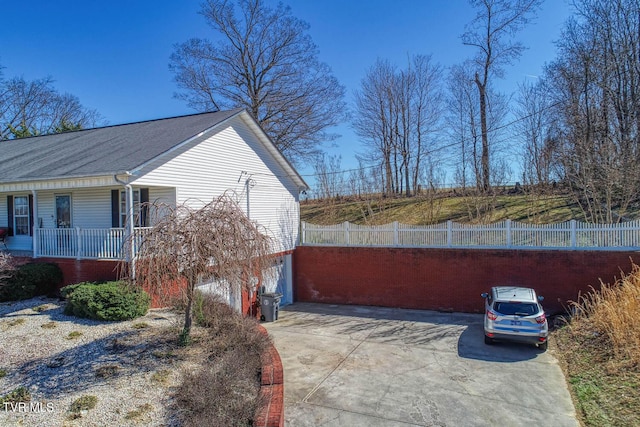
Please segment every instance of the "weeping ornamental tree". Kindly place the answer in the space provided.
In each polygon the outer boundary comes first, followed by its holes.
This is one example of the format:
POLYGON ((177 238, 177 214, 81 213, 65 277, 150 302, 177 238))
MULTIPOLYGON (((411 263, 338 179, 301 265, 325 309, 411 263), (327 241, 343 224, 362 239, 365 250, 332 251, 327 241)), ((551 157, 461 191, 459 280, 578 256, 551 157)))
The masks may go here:
POLYGON ((253 283, 252 278, 265 273, 272 263, 270 258, 271 240, 260 226, 248 218, 232 197, 224 194, 201 208, 195 209, 182 205, 174 208, 167 205, 151 204, 148 210, 152 217, 153 226, 145 236, 136 253, 135 282, 154 292, 162 298, 172 294, 178 285, 186 301, 186 308, 181 343, 188 343, 192 320, 192 312, 196 286, 201 283, 213 280, 233 293, 242 289, 250 290, 253 283))

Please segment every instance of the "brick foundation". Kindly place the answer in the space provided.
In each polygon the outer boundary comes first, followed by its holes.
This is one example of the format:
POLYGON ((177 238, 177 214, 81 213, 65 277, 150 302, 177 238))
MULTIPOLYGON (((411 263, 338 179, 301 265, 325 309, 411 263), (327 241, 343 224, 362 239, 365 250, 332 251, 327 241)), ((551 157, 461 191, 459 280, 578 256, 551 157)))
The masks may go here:
POLYGON ((118 277, 119 261, 97 260, 82 260, 58 258, 36 258, 29 261, 32 262, 45 262, 58 264, 62 271, 63 275, 63 281, 61 287, 66 285, 78 283, 86 281, 96 282, 116 280, 118 277))
POLYGON ((585 251, 449 249, 334 247, 300 246, 294 252, 294 296, 296 301, 342 304, 350 304, 477 313, 485 310, 480 294, 495 285, 516 285, 535 288, 544 298, 545 310, 550 314, 563 312, 569 301, 577 299, 580 292, 588 292, 590 286, 598 287, 601 279, 605 282, 612 282, 623 271, 630 271, 632 259, 640 263, 640 252, 585 251))
MULTIPOLYGON (((262 356, 261 395, 263 402, 256 415, 255 425, 259 427, 284 427, 284 380, 282 363, 279 355, 272 343, 269 347, 262 356)), ((259 331, 265 335, 269 335, 264 327, 258 325, 259 331)))

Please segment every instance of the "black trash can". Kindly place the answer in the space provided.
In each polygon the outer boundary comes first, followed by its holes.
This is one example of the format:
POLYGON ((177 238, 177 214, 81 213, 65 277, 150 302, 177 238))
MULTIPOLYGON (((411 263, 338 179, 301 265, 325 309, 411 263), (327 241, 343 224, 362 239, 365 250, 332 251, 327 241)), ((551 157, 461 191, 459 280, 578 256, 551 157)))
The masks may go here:
POLYGON ((280 301, 283 295, 279 293, 266 293, 261 295, 261 320, 263 321, 272 322, 278 319, 278 314, 280 301))

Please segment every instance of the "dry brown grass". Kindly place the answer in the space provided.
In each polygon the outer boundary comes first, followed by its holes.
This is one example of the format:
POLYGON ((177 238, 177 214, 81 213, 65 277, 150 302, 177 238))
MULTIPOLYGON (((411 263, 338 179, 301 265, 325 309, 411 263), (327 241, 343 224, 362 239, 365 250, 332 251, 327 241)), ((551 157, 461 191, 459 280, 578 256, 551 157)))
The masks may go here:
POLYGON ((613 284, 602 284, 599 292, 592 288, 591 292, 580 297, 579 302, 574 304, 576 311, 575 319, 582 327, 586 327, 610 344, 615 358, 620 361, 626 361, 636 366, 640 364, 640 267, 633 263, 632 270, 628 275, 624 275, 613 284))
POLYGON ((128 412, 125 416, 125 420, 142 421, 145 415, 153 410, 153 406, 147 403, 146 404, 140 405, 134 410, 128 412))
POLYGON ((17 326, 21 325, 27 321, 24 318, 20 317, 15 319, 1 322, 2 330, 6 330, 10 327, 17 326))
POLYGON ((640 335, 640 267, 634 264, 631 273, 612 284, 603 284, 598 292, 594 289, 588 294, 583 296, 574 304, 575 314, 570 323, 554 332, 555 349, 565 372, 582 424, 589 427, 612 426, 636 426, 640 425, 640 335))

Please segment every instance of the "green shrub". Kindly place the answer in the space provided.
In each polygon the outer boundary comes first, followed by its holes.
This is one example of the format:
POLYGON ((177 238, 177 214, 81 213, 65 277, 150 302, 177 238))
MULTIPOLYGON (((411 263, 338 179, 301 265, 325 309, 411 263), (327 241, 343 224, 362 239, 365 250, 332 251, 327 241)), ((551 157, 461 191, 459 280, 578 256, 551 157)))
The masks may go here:
POLYGON ((4 405, 6 403, 10 403, 27 402, 31 400, 31 395, 28 389, 23 386, 21 386, 2 396, 0 396, 0 405, 4 405))
POLYGON ((63 298, 68 298, 69 295, 79 287, 88 283, 90 282, 83 282, 81 283, 80 283, 68 285, 60 289, 60 293, 63 298))
POLYGON ((146 314, 150 303, 150 296, 142 290, 128 285, 123 282, 108 282, 100 284, 86 282, 65 287, 61 291, 62 295, 68 300, 65 309, 65 314, 79 317, 112 321, 130 320, 146 314))
POLYGON ((73 413, 77 413, 95 408, 97 404, 98 400, 96 396, 92 395, 84 395, 74 401, 71 405, 69 411, 73 413))
POLYGON ((32 298, 38 295, 52 295, 56 290, 58 285, 62 282, 63 278, 62 272, 58 265, 53 263, 32 263, 22 265, 16 268, 9 277, 4 280, 3 286, 0 287, 0 301, 12 301, 32 298))

